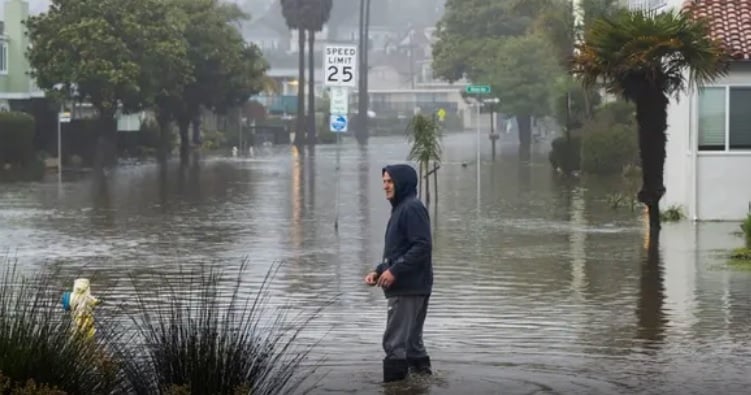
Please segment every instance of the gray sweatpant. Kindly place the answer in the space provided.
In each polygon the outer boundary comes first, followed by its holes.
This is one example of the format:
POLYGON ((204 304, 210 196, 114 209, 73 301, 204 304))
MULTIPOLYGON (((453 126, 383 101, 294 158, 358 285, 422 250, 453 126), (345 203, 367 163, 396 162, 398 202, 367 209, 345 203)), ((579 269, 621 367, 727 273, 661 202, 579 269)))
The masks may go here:
POLYGON ((386 359, 394 359, 399 360, 423 358, 428 356, 423 343, 423 328, 428 308, 429 296, 397 296, 388 298, 388 308, 386 328, 383 337, 383 348, 386 354, 386 359))

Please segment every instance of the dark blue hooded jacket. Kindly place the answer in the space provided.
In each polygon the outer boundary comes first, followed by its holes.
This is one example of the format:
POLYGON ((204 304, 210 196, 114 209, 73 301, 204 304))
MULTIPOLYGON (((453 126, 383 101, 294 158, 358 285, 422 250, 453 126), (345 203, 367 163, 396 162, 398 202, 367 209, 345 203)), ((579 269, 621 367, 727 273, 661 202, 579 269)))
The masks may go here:
POLYGON ((386 297, 409 295, 430 295, 432 291, 433 279, 431 225, 428 210, 416 196, 418 179, 416 172, 411 166, 401 164, 383 167, 382 173, 387 171, 394 183, 395 191, 394 196, 391 200, 392 210, 385 234, 383 261, 376 267, 376 271, 379 275, 387 269, 394 275, 395 281, 390 287, 383 289, 386 297))

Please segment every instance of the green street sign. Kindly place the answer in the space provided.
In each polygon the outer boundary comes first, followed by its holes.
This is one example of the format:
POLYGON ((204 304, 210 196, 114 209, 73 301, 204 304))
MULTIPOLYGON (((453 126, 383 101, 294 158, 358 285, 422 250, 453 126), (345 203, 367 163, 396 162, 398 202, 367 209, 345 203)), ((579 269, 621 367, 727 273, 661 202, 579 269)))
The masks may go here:
POLYGON ((470 85, 465 88, 466 93, 473 94, 490 94, 491 92, 491 87, 488 85, 470 85))

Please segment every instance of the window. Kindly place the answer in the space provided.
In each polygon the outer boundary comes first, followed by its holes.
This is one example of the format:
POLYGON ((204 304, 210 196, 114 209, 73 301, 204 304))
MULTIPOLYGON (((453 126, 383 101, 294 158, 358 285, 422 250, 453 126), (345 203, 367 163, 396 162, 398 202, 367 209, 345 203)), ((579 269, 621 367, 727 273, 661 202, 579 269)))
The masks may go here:
POLYGON ((6 42, 1 42, 0 40, 0 74, 7 74, 8 70, 8 46, 6 42))
POLYGON ((698 105, 699 150, 706 151, 751 150, 751 86, 747 87, 715 87, 701 88, 699 92, 698 105))

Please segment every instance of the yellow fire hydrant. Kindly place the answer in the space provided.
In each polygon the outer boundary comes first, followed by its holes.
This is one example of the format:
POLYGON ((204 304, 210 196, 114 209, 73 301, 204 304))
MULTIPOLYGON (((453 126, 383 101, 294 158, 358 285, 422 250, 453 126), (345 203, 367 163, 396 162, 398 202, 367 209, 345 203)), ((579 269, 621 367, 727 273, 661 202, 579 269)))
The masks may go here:
POLYGON ((63 307, 66 311, 70 311, 73 321, 75 325, 74 329, 79 333, 89 339, 94 337, 96 331, 94 325, 94 307, 101 303, 99 299, 95 298, 91 293, 89 280, 84 278, 74 279, 73 291, 65 293, 63 297, 63 307))

